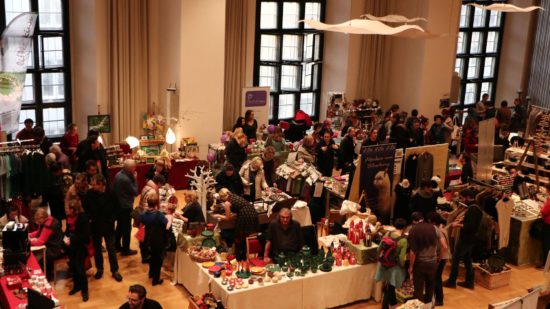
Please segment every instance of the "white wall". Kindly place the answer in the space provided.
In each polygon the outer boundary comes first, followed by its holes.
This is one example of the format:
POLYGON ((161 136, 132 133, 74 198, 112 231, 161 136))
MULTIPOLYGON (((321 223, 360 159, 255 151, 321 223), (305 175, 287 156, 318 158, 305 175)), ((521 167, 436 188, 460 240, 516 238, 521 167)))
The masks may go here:
POLYGON ((184 136, 195 136, 199 144, 202 158, 206 155, 208 144, 219 140, 222 132, 223 119, 224 71, 225 1, 213 0, 182 0, 181 5, 181 64, 180 71, 181 83, 179 100, 180 104, 180 117, 184 118, 180 133, 184 136))
MULTIPOLYGON (((529 64, 531 60, 530 42, 534 39, 531 32, 532 24, 535 20, 535 13, 512 13, 506 15, 505 20, 503 41, 502 42, 497 85, 495 99, 496 107, 499 107, 502 100, 507 100, 510 106, 512 106, 514 98, 517 98, 517 89, 522 89, 524 93, 527 93, 527 89, 529 74, 529 64)), ((508 2, 523 7, 536 4, 534 0, 514 0, 508 2)))

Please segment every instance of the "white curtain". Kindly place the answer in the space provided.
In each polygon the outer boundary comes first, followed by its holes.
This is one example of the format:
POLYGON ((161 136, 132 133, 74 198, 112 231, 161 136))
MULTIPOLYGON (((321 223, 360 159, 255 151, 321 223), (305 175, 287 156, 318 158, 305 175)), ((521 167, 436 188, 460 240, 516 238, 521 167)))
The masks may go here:
POLYGON ((148 17, 147 0, 109 0, 107 6, 108 23, 107 27, 108 43, 108 62, 109 66, 108 83, 108 94, 110 110, 112 117, 113 142, 123 141, 129 135, 135 136, 141 134, 142 119, 147 110, 147 105, 149 100, 148 83, 148 17))
POLYGON ((226 2, 226 12, 225 65, 224 109, 223 122, 223 126, 224 130, 230 130, 237 118, 241 113, 241 97, 242 89, 245 85, 246 70, 247 44, 254 44, 254 42, 247 42, 247 27, 249 22, 254 22, 254 17, 249 17, 247 11, 248 4, 250 0, 232 0, 226 2))
MULTIPOLYGON (((361 38, 359 67, 358 79, 356 92, 357 98, 367 99, 368 98, 379 99, 384 92, 389 68, 390 48, 390 38, 380 35, 362 35, 361 38)), ((364 12, 376 16, 383 16, 392 14, 392 1, 382 0, 365 0, 364 12)))

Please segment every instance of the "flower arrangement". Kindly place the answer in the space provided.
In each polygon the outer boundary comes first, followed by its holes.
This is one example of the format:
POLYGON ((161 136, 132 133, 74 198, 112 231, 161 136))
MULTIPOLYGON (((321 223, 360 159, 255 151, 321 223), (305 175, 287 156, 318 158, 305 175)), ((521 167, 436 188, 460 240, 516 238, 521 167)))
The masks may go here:
POLYGON ((149 132, 151 132, 154 136, 157 131, 163 132, 166 124, 166 119, 161 115, 156 114, 152 113, 154 114, 144 114, 143 129, 149 132))

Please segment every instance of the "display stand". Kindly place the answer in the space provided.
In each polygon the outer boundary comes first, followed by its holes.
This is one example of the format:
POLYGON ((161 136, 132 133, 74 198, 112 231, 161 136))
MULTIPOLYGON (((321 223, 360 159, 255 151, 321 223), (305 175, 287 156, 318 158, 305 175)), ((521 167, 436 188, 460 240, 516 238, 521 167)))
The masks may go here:
POLYGON ((537 153, 537 147, 536 143, 534 139, 529 139, 524 151, 517 165, 518 169, 521 168, 528 153, 530 147, 531 149, 532 147, 532 151, 534 159, 535 179, 535 183, 537 190, 538 193, 539 189, 539 170, 538 159, 539 157, 537 153))

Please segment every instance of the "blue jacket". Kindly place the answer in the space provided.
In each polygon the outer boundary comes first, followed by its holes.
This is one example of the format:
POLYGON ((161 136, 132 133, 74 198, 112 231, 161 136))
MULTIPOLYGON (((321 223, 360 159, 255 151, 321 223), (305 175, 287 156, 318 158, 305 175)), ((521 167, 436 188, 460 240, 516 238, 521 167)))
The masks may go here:
POLYGON ((116 175, 113 185, 113 189, 117 197, 119 202, 120 208, 133 208, 134 200, 138 193, 137 190, 138 189, 136 179, 135 181, 134 177, 124 170, 120 170, 116 175))

